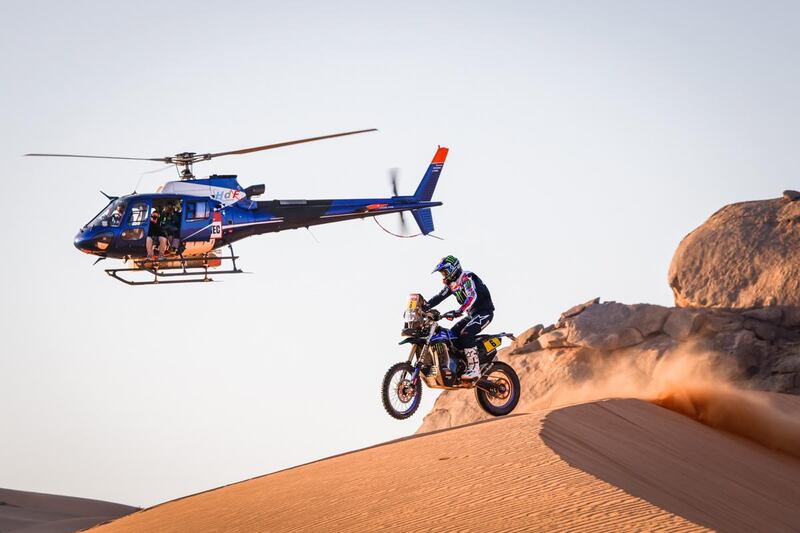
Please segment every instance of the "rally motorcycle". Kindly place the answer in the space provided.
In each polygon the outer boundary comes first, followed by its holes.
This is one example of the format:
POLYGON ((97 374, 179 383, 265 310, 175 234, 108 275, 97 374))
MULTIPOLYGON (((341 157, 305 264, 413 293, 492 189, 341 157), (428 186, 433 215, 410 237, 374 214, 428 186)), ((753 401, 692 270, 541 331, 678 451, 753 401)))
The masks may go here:
POLYGON ((464 389, 474 389, 476 398, 482 409, 492 416, 502 416, 511 413, 517 405, 520 395, 520 384, 518 376, 511 366, 497 359, 497 348, 501 345, 503 336, 515 340, 511 333, 481 334, 476 337, 481 377, 472 381, 462 381, 461 376, 466 368, 466 361, 463 351, 455 346, 456 336, 436 323, 443 317, 437 310, 428 309, 426 300, 419 294, 411 294, 404 315, 405 324, 401 334, 406 337, 400 344, 412 344, 408 361, 398 363, 389 368, 384 377, 381 392, 383 406, 390 416, 401 420, 411 417, 420 405, 423 382, 432 388, 449 390, 464 389))

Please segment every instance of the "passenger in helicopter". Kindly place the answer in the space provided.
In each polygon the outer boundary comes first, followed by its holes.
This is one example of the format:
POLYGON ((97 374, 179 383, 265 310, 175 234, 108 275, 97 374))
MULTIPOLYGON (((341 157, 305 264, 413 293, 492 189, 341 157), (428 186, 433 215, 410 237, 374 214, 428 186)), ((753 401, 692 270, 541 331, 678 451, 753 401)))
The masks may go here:
POLYGON ((154 247, 154 239, 158 239, 158 248, 159 256, 164 256, 166 252, 168 243, 164 230, 159 220, 160 214, 154 209, 151 214, 150 223, 146 240, 147 258, 151 259, 155 256, 153 255, 154 247))
POLYGON ((167 239, 169 246, 177 253, 180 243, 180 206, 178 202, 165 204, 167 205, 163 208, 164 216, 161 224, 167 239))

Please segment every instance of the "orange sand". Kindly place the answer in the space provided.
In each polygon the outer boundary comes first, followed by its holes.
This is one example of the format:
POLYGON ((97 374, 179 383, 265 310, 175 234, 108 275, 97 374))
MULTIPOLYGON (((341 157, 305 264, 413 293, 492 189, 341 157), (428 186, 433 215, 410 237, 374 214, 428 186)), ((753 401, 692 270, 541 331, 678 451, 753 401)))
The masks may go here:
MULTIPOLYGON (((418 436, 316 462, 170 502, 122 518, 93 530, 99 533, 122 531, 271 531, 556 531, 695 531, 710 528, 728 531, 788 531, 800 524, 800 460, 646 402, 632 399, 600 401, 506 418, 418 436)), ((797 413, 797 403, 782 399, 785 409, 797 413)))

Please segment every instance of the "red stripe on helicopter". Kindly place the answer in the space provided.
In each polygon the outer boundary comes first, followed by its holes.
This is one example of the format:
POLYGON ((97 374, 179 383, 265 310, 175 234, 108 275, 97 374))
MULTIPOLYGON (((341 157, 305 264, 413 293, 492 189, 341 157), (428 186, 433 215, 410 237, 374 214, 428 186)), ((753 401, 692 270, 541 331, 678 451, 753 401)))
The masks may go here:
POLYGON ((443 147, 439 147, 431 163, 433 164, 440 163, 444 163, 448 153, 450 149, 443 147))
POLYGON ((365 207, 369 211, 385 208, 389 206, 389 204, 384 203, 381 203, 377 204, 370 204, 365 207))

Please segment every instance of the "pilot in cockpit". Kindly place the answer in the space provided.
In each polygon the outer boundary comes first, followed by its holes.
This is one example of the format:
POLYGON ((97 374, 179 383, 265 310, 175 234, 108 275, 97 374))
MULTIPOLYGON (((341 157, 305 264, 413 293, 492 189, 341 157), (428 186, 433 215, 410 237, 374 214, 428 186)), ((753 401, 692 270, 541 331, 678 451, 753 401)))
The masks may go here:
POLYGON ((126 207, 124 203, 121 203, 116 206, 110 217, 110 225, 114 227, 118 227, 121 223, 125 211, 125 207, 126 207))

